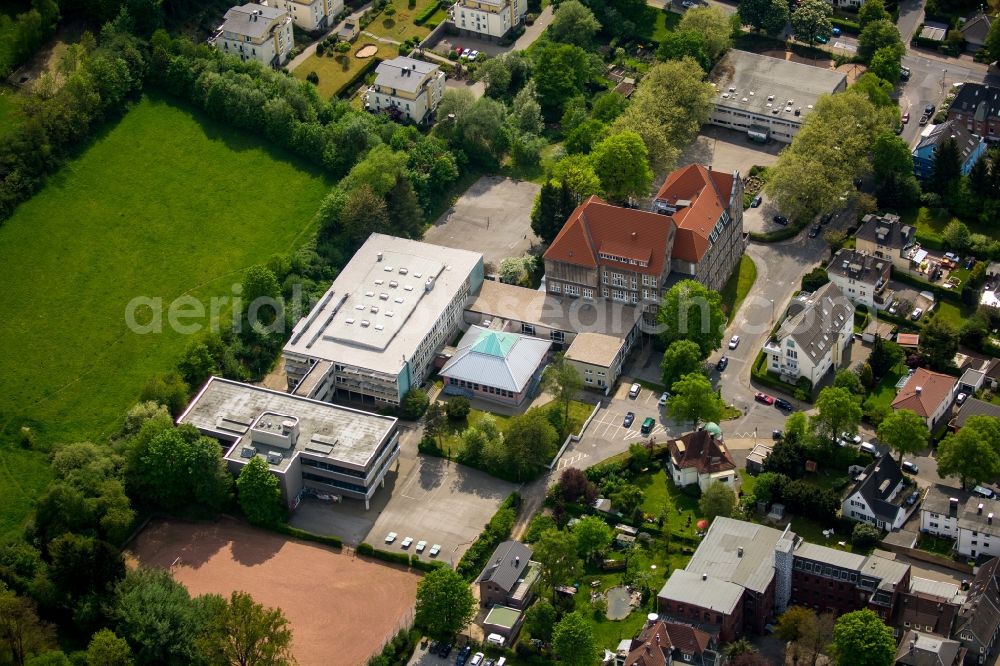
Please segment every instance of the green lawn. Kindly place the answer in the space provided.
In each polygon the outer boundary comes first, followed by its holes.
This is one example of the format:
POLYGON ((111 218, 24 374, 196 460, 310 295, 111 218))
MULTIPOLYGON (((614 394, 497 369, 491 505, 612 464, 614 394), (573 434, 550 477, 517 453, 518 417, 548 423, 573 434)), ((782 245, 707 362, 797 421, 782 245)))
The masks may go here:
POLYGON ((731 319, 739 309, 743 301, 755 283, 757 276, 757 267, 751 258, 744 254, 741 259, 738 269, 730 278, 720 293, 723 312, 731 319))
MULTIPOLYGON (((322 176, 245 134, 236 132, 157 98, 146 98, 52 178, 46 188, 21 206, 0 229, 0 255, 5 275, 0 305, 7 319, 0 331, 0 436, 10 437, 26 424, 36 428, 41 442, 97 441, 110 434, 153 374, 173 368, 191 337, 174 331, 166 310, 177 297, 190 295, 206 306, 212 296, 230 296, 246 268, 302 245, 314 231, 313 216, 329 185, 322 176), (137 297, 162 299, 163 333, 137 334, 126 325, 126 306, 137 297)), ((139 308, 136 321, 149 322, 151 308, 139 308)))
MULTIPOLYGON (((921 207, 915 211, 911 211, 900 216, 904 223, 916 226, 916 238, 922 244, 933 249, 943 249, 943 232, 945 228, 951 221, 960 219, 951 215, 946 211, 941 211, 936 213, 925 207, 921 207)), ((990 225, 974 220, 960 220, 967 226, 972 233, 982 233, 995 240, 1000 240, 1000 229, 995 225, 990 225)))
POLYGON ((920 534, 918 541, 917 548, 939 555, 947 557, 952 555, 955 544, 954 540, 945 538, 937 537, 927 534, 920 534))
MULTIPOLYGON (((384 11, 371 22, 364 30, 373 34, 399 42, 404 42, 411 37, 415 36, 423 39, 431 32, 427 25, 419 26, 414 23, 413 19, 423 12, 425 8, 437 0, 417 0, 414 9, 408 9, 409 0, 392 0, 389 4, 396 8, 396 14, 391 17, 386 16, 384 11)), ((440 10, 433 15, 436 17, 441 14, 440 10)), ((429 22, 434 22, 433 18, 429 22)))
POLYGON ((363 36, 352 44, 351 50, 346 54, 339 54, 329 51, 323 56, 312 55, 291 72, 295 77, 304 80, 310 72, 316 72, 319 78, 317 89, 324 100, 340 94, 350 81, 365 67, 377 67, 377 61, 391 59, 399 54, 396 46, 380 43, 373 39, 363 36), (375 56, 362 59, 353 55, 365 45, 377 45, 378 51, 375 56))
POLYGON ((46 454, 21 448, 13 445, 3 444, 0 447, 0 494, 4 499, 3 509, 0 513, 0 542, 16 537, 22 532, 25 519, 32 509, 34 500, 41 494, 50 481, 52 476, 46 454))
POLYGON ((868 396, 865 400, 865 405, 866 409, 879 404, 888 410, 897 392, 895 386, 898 381, 907 371, 906 366, 901 363, 890 370, 879 382, 876 387, 868 396))
POLYGON ((673 31, 677 26, 682 18, 680 14, 670 11, 657 11, 652 34, 651 36, 653 41, 660 42, 666 37, 667 33, 673 31))
POLYGON ((975 312, 975 307, 969 308, 964 312, 957 305, 942 300, 938 302, 937 309, 933 317, 945 320, 952 324, 956 329, 960 329, 966 319, 975 312))

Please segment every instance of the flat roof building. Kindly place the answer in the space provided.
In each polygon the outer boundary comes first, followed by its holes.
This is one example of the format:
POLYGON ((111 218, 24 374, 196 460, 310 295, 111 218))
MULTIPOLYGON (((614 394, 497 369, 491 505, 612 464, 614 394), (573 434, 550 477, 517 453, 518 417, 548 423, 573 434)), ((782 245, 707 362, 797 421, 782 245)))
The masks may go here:
POLYGON ((304 493, 339 495, 364 500, 367 509, 371 497, 384 480, 386 473, 399 454, 397 419, 331 404, 217 377, 211 377, 177 420, 177 424, 191 424, 203 434, 219 440, 225 448, 224 457, 231 472, 235 475, 252 459, 259 456, 268 463, 271 471, 280 481, 283 495, 290 508, 294 509, 304 493))
POLYGON ((430 373, 436 351, 454 336, 461 322, 464 306, 483 283, 483 259, 481 254, 373 233, 357 252, 311 312, 297 323, 283 351, 290 392, 324 401, 339 397, 354 401, 397 405, 410 388, 419 386, 430 373))
POLYGON ((565 359, 580 371, 585 387, 607 391, 619 377, 624 360, 626 347, 624 340, 618 337, 594 332, 584 332, 577 335, 565 353, 565 359))
POLYGON ((732 48, 712 70, 712 79, 716 88, 715 107, 709 119, 710 123, 744 132, 753 140, 764 142, 770 139, 789 144, 821 95, 840 92, 846 89, 847 82, 845 73, 739 50, 732 48))

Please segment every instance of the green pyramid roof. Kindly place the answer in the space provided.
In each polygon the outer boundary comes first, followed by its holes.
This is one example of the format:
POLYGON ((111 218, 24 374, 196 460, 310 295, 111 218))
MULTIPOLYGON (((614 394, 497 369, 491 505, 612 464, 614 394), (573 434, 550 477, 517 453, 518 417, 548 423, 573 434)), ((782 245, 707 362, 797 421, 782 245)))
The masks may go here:
POLYGON ((703 429, 708 432, 718 437, 722 437, 722 431, 719 425, 713 422, 708 422, 710 423, 706 423, 703 429))
POLYGON ((517 336, 510 334, 492 331, 484 331, 473 345, 471 349, 475 352, 500 358, 506 358, 510 351, 517 341, 517 336))

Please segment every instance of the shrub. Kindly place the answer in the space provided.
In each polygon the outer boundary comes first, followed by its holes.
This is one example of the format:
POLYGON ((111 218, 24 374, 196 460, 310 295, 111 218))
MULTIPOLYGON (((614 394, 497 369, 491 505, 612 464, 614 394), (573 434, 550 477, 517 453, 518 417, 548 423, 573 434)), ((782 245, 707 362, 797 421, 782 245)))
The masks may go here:
POLYGON ((413 23, 419 26, 424 24, 436 13, 439 8, 438 3, 431 3, 422 11, 413 18, 413 23))
POLYGON ((357 546, 356 551, 357 554, 371 556, 374 551, 374 547, 366 542, 362 542, 357 546))
POLYGON ((314 84, 319 84, 319 78, 318 74, 314 71, 310 71, 306 76, 306 80, 314 84))
MULTIPOLYGON (((272 526, 274 530, 292 537, 326 545, 339 549, 342 548, 342 541, 339 537, 333 536, 319 535, 283 523, 272 526)), ((371 548, 368 544, 362 543, 357 549, 360 554, 362 545, 371 548)))
POLYGON ((852 544, 855 548, 862 549, 866 549, 874 547, 880 539, 881 535, 880 531, 874 526, 867 523, 858 523, 854 525, 852 536, 852 544))
POLYGON ((470 581, 479 574, 497 545, 509 537, 516 518, 516 510, 520 503, 520 497, 519 493, 514 492, 503 502, 484 530, 463 556, 455 569, 465 578, 470 581))
POLYGON ((429 404, 429 399, 427 393, 421 389, 417 388, 411 388, 404 397, 400 405, 399 412, 399 417, 408 420, 417 420, 425 413, 429 404))
POLYGON ((467 398, 459 396, 450 399, 445 405, 445 411, 449 420, 455 422, 464 421, 468 416, 471 410, 470 402, 467 398))

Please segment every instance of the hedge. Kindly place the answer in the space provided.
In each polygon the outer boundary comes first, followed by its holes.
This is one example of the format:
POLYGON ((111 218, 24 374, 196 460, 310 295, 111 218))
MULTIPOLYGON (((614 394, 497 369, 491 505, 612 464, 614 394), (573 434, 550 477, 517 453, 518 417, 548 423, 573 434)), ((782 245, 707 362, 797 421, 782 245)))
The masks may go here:
POLYGON ((445 566, 444 562, 438 561, 421 560, 418 555, 415 554, 410 557, 410 566, 416 569, 427 572, 445 566))
POLYGON ((859 34, 861 31, 861 27, 857 22, 836 18, 830 18, 831 26, 840 28, 842 32, 852 34, 859 34))
POLYGON ((424 24, 439 10, 441 3, 439 2, 434 2, 429 5, 413 19, 413 23, 419 26, 424 24))
POLYGON ((368 556, 384 561, 409 567, 411 559, 409 553, 395 552, 387 551, 375 548, 366 542, 361 542, 356 549, 357 554, 368 556))
POLYGON ((751 232, 750 236, 753 241, 766 243, 783 241, 796 237, 807 225, 807 221, 798 221, 780 229, 763 233, 755 232, 751 232))
POLYGON ((272 528, 276 531, 295 538, 314 542, 333 547, 338 549, 342 548, 342 541, 339 537, 333 536, 318 535, 308 531, 293 527, 287 524, 280 524, 272 528))
POLYGON ((510 526, 504 525, 511 511, 516 521, 517 509, 520 504, 521 498, 519 493, 514 492, 506 498, 478 538, 473 543, 460 560, 455 570, 466 579, 470 581, 479 574, 497 546, 510 536, 514 521, 510 521, 510 526))
POLYGON ((790 384, 779 379, 772 373, 766 369, 767 359, 762 350, 754 361, 751 371, 751 378, 756 382, 763 385, 785 393, 805 402, 812 403, 812 388, 811 385, 807 395, 804 399, 799 386, 790 384))

